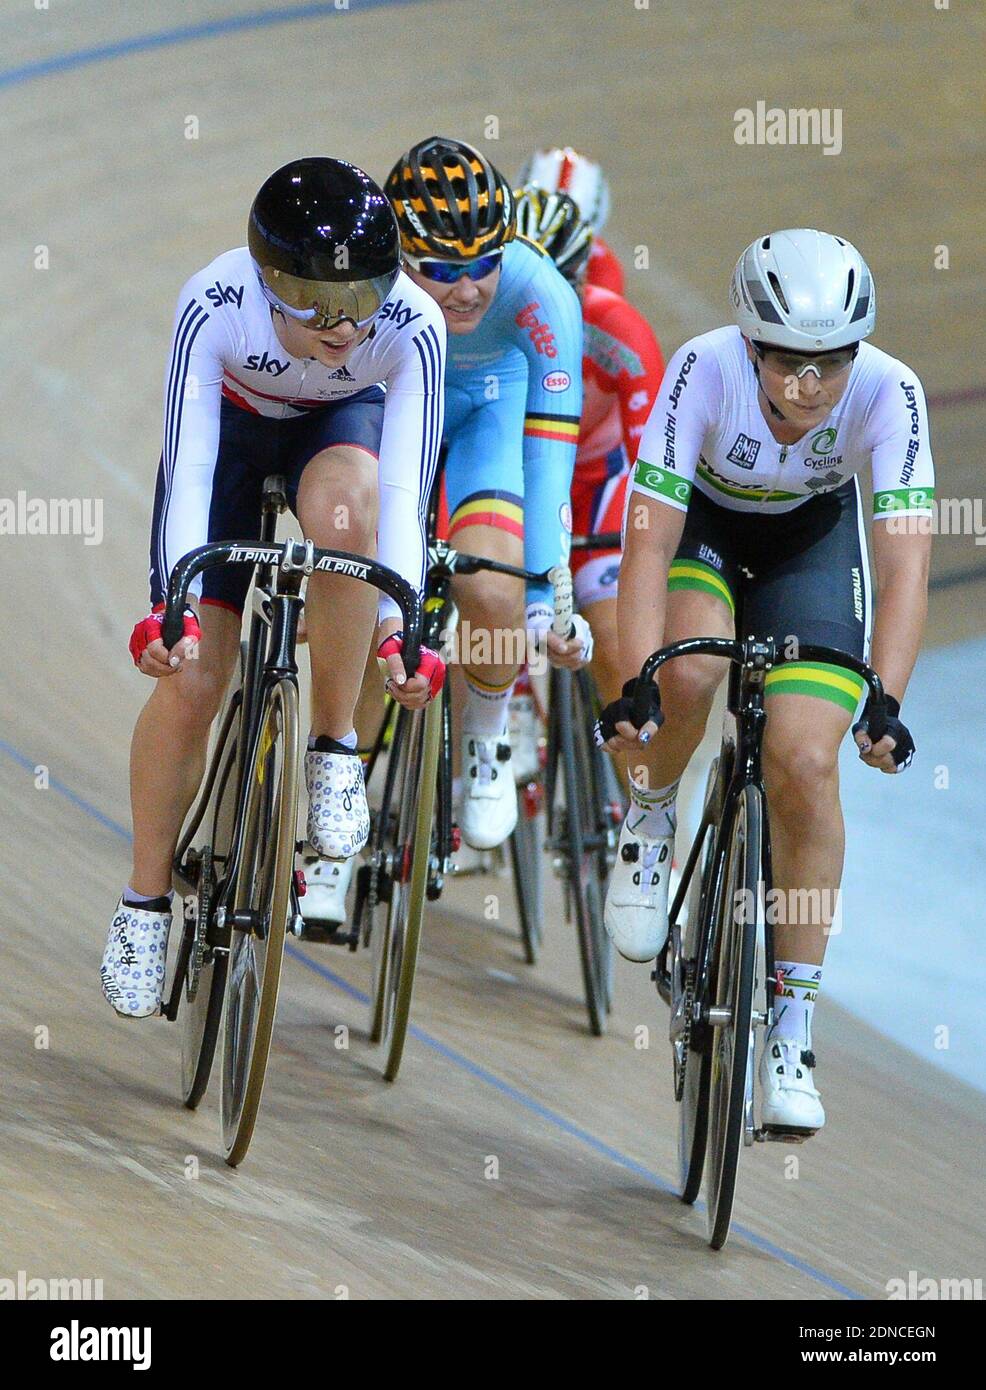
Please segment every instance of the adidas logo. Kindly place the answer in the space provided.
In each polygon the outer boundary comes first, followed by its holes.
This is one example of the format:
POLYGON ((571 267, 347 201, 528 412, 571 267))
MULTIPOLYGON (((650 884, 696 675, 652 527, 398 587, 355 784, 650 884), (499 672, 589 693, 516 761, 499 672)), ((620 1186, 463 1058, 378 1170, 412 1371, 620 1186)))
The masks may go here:
POLYGON ((355 381, 355 377, 350 373, 345 364, 334 371, 328 374, 328 380, 334 380, 355 381))

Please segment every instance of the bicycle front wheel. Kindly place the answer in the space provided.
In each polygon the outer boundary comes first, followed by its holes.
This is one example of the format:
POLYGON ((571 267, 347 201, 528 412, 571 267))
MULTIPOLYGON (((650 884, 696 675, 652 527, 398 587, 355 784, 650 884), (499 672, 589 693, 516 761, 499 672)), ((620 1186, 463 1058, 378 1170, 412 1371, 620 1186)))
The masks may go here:
POLYGON ((721 897, 714 975, 715 1013, 712 1018, 708 1159, 706 1189, 709 1242, 713 1249, 720 1249, 728 1239, 740 1153, 745 1129, 747 1089, 750 1081, 751 1036, 758 920, 762 910, 760 887, 762 864, 763 806, 760 789, 750 784, 740 791, 731 831, 724 892, 721 897))
POLYGON ((231 929, 227 978, 221 1112, 225 1159, 232 1167, 240 1163, 248 1150, 260 1105, 269 1057, 277 1002, 293 874, 297 815, 299 746, 297 685, 283 678, 265 693, 256 744, 245 773, 248 788, 236 885, 226 925, 231 929))
POLYGON ((387 958, 383 984, 384 993, 381 1041, 384 1049, 384 1078, 392 1082, 398 1074, 406 1039, 428 883, 431 872, 435 804, 442 733, 442 698, 441 694, 422 711, 414 711, 411 730, 404 744, 405 760, 401 781, 402 791, 388 919, 387 958))
POLYGON ((178 1011, 182 1099, 187 1108, 196 1110, 208 1087, 220 1030, 226 980, 227 952, 215 925, 215 913, 225 885, 236 812, 238 743, 240 734, 246 645, 242 644, 223 710, 217 722, 208 783, 203 792, 204 804, 183 840, 186 846, 193 837, 202 842, 196 850, 183 849, 180 857, 187 863, 191 853, 198 859, 195 901, 186 917, 180 963, 183 997, 178 1011))

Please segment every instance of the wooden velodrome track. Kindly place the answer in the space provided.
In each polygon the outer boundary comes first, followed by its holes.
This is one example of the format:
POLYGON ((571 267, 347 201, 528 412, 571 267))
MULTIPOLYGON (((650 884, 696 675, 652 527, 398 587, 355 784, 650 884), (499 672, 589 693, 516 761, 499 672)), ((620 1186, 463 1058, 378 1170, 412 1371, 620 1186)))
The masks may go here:
MULTIPOLYGON (((628 275, 629 291, 668 348, 725 320, 727 275, 738 252, 759 230, 806 223, 844 232, 865 250, 881 291, 877 342, 913 365, 929 389, 941 493, 976 496, 986 427, 981 349, 982 15, 914 0, 791 7, 754 3, 636 7, 630 0, 436 0, 332 9, 290 22, 272 6, 234 26, 250 0, 201 0, 178 8, 162 0, 82 0, 0 15, 3 148, 4 494, 102 498, 103 543, 45 536, 0 537, 3 600, 0 1041, 0 1275, 102 1277, 106 1296, 360 1297, 779 1298, 883 1297, 890 1277, 983 1275, 983 1096, 926 1067, 823 1000, 817 1032, 829 1128, 797 1153, 797 1178, 781 1145, 744 1154, 735 1235, 719 1257, 704 1246, 704 1220, 673 1198, 675 1124, 663 1017, 642 968, 622 967, 611 1034, 594 1041, 585 1032, 572 942, 556 920, 538 969, 520 964, 509 881, 458 881, 428 919, 412 1039, 398 1084, 383 1085, 363 1033, 366 962, 326 949, 291 950, 265 1106, 249 1160, 235 1175, 219 1161, 214 1101, 193 1116, 177 1105, 177 1041, 165 1024, 118 1022, 98 997, 97 970, 109 914, 128 869, 127 753, 130 727, 149 686, 130 667, 125 640, 145 601, 146 536, 160 428, 161 381, 175 295, 189 273, 243 238, 249 201, 267 172, 299 153, 343 154, 381 177, 404 145, 435 130, 482 142, 488 116, 500 122, 489 154, 511 173, 537 139, 581 144, 605 163, 615 194, 609 236, 625 258, 645 244, 651 264, 628 275), (732 113, 756 103, 842 108, 844 149, 737 147, 732 113), (476 906, 486 891, 502 895, 501 922, 486 924, 476 906), (638 1024, 652 1027, 651 1050, 633 1047, 638 1024), (349 1051, 335 1048, 337 1024, 353 1028, 349 1051), (934 269, 935 247, 948 245, 950 269, 934 269), (147 42, 179 23, 203 28, 147 42), (35 269, 37 246, 49 247, 49 269, 35 269)), ((968 537, 938 542, 929 643, 984 632, 984 554, 968 537)))

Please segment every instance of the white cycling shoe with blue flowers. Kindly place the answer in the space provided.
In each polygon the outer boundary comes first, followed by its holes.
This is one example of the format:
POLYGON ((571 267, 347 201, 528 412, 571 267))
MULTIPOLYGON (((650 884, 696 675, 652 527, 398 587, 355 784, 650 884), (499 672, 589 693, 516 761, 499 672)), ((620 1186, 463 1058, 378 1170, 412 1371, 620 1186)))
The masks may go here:
POLYGON ((366 796, 362 761, 355 750, 351 751, 329 738, 320 736, 315 748, 307 750, 305 758, 305 775, 309 798, 307 839, 318 857, 338 860, 351 858, 362 850, 369 838, 370 818, 366 796))
POLYGON ((152 910, 127 904, 121 899, 112 921, 100 970, 103 995, 119 1015, 130 1018, 142 1018, 160 1013, 164 987, 168 940, 172 919, 171 910, 152 910))

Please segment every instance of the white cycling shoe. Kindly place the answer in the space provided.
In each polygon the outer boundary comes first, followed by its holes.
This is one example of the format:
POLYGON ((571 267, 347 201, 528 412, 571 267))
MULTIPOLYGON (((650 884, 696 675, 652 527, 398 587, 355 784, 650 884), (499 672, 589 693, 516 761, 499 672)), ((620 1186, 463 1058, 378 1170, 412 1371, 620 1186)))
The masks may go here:
POLYGON ((812 1083, 811 1071, 815 1063, 814 1054, 804 1050, 798 1039, 775 1037, 766 1041, 761 1057, 759 1074, 762 1096, 762 1123, 767 1130, 805 1139, 825 1126, 825 1115, 819 1093, 812 1083))
POLYGON ((306 892, 299 901, 304 921, 313 923, 342 924, 346 919, 346 899, 351 882, 356 859, 350 858, 342 861, 311 857, 303 860, 306 884, 306 892))
POLYGON ((460 823, 462 836, 472 848, 479 850, 493 849, 503 843, 512 832, 517 822, 518 808, 511 749, 506 734, 486 739, 467 733, 462 738, 462 769, 463 787, 460 823))
POLYGON ((153 911, 125 904, 121 898, 112 921, 100 969, 102 992, 107 1001, 120 1016, 128 1018, 144 1018, 160 1012, 164 987, 168 939, 172 921, 172 911, 153 911))
POLYGON ((664 946, 668 932, 668 892, 674 845, 674 835, 650 839, 634 833, 625 821, 621 831, 616 861, 612 870, 604 909, 604 926, 619 953, 635 963, 653 960, 664 946))
POLYGON ((316 855, 322 858, 340 860, 352 858, 364 847, 369 837, 370 819, 366 796, 362 761, 357 753, 337 745, 331 750, 307 750, 305 757, 305 775, 309 798, 307 838, 316 855))

